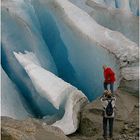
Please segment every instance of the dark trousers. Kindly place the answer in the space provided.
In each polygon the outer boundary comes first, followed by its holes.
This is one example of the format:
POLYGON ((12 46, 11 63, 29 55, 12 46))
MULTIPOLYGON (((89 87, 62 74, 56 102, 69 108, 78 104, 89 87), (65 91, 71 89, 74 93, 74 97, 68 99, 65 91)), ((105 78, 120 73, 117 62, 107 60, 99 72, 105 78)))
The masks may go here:
POLYGON ((108 90, 108 85, 110 85, 110 89, 112 94, 114 93, 114 83, 108 83, 104 82, 104 89, 107 90, 108 90))
POLYGON ((113 135, 113 124, 114 118, 107 118, 103 117, 103 136, 106 137, 107 137, 107 125, 109 121, 109 136, 112 137, 113 135))

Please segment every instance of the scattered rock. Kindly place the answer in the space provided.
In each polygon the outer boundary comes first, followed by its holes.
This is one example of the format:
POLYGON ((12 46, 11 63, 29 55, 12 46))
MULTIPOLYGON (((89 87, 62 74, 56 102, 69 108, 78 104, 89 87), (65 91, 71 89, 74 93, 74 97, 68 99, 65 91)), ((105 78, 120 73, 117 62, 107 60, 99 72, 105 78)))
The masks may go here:
POLYGON ((128 130, 128 125, 125 125, 124 128, 126 130, 128 130))
MULTIPOLYGON (((127 93, 122 92, 122 91, 118 93, 117 91, 116 97, 117 101, 116 102, 116 109, 115 114, 116 112, 114 123, 114 140, 137 140, 139 136, 139 125, 138 110, 139 108, 137 104, 138 104, 138 99, 137 97, 127 93)), ((82 140, 83 136, 87 137, 83 140, 100 140, 104 139, 102 137, 103 130, 102 129, 102 118, 103 120, 102 113, 102 106, 100 100, 100 98, 97 99, 91 103, 88 104, 82 109, 81 114, 80 126, 78 131, 78 135, 81 135, 81 139, 79 140, 82 140)), ((76 135, 72 137, 69 137, 73 140, 76 140, 77 136, 76 135)), ((80 138, 80 136, 77 137, 80 138)))
POLYGON ((124 134, 122 135, 124 139, 125 138, 128 137, 124 134))

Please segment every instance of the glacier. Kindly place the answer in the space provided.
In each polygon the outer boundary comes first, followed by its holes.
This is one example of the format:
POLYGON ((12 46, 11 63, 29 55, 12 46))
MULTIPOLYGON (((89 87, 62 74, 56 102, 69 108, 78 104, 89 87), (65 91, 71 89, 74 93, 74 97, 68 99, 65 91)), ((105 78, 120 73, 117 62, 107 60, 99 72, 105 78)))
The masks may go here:
POLYGON ((4 103, 7 106, 12 105, 1 115, 12 116, 13 118, 20 119, 25 118, 30 116, 43 119, 51 117, 54 118, 52 125, 58 127, 63 130, 66 135, 73 133, 77 130, 79 122, 78 116, 81 109, 89 100, 91 101, 103 94, 103 74, 102 65, 106 64, 114 69, 117 79, 115 86, 116 89, 121 86, 122 88, 131 90, 133 92, 138 93, 138 64, 139 60, 138 53, 138 13, 137 0, 127 1, 129 0, 44 0, 2 0, 2 37, 1 41, 2 61, 1 65, 6 79, 2 78, 3 87, 7 87, 5 81, 9 81, 10 87, 5 89, 1 96, 4 98, 4 103), (129 25, 125 25, 129 20, 129 25), (18 102, 19 106, 15 107, 18 102), (13 92, 13 96, 9 93, 13 92), (102 13, 104 13, 104 18, 102 13))
POLYGON ((51 125, 59 127, 66 135, 70 134, 76 131, 78 127, 79 122, 78 117, 79 111, 84 103, 88 102, 87 97, 80 91, 76 88, 65 82, 61 79, 56 76, 52 73, 46 70, 40 66, 39 62, 36 57, 33 53, 27 52, 25 54, 19 53, 14 52, 14 54, 17 59, 23 67, 29 76, 34 86, 40 95, 49 100, 53 106, 57 109, 65 109, 65 113, 63 117, 58 121, 51 125))
MULTIPOLYGON (((86 5, 86 1, 88 0, 68 0, 71 2, 75 5, 88 13, 92 12, 93 10, 90 6, 86 5)), ((102 3, 102 0, 101 1, 99 0, 98 0, 99 4, 101 2, 102 3)))
POLYGON ((4 116, 9 116, 13 118, 19 119, 21 120, 26 118, 30 116, 31 117, 32 115, 30 114, 32 114, 24 102, 25 102, 23 98, 16 87, 16 86, 9 78, 2 68, 1 69, 1 81, 2 79, 1 86, 1 115, 4 116), (10 91, 12 92, 9 92, 10 91))
POLYGON ((89 6, 93 8, 93 10, 88 14, 92 17, 101 25, 115 31, 119 31, 120 32, 132 41, 137 43, 138 45, 139 43, 139 17, 132 14, 133 13, 129 10, 126 9, 130 9, 127 7, 131 7, 128 5, 124 7, 126 7, 125 9, 123 8, 117 9, 119 8, 114 8, 104 5, 98 4, 92 0, 87 0, 86 3, 89 6))
POLYGON ((99 24, 114 31, 117 31, 122 33, 126 37, 132 41, 137 42, 135 43, 139 44, 139 18, 132 9, 137 9, 139 12, 139 10, 137 6, 139 5, 137 0, 132 0, 128 1, 123 0, 119 1, 111 0, 100 0, 102 1, 96 0, 69 0, 73 3, 86 12, 99 24), (120 6, 117 6, 118 5, 120 6))
POLYGON ((92 5, 87 5, 85 4, 89 2, 87 1, 91 1, 96 3, 96 4, 101 6, 102 7, 108 7, 108 9, 113 9, 115 8, 117 10, 122 10, 128 12, 128 14, 131 13, 136 16, 139 16, 139 0, 68 0, 70 1, 79 7, 84 10, 86 10, 86 12, 89 12, 93 10, 89 7, 92 5))
POLYGON ((43 116, 47 113, 51 115, 55 112, 56 113, 57 111, 48 101, 43 98, 39 97, 37 92, 31 82, 28 76, 20 65, 16 59, 13 54, 13 51, 19 51, 24 52, 25 50, 34 52, 37 56, 40 62, 43 66, 45 68, 57 74, 57 69, 54 62, 52 57, 41 35, 36 17, 33 10, 29 7, 27 2, 27 5, 24 0, 22 1, 14 1, 8 0, 2 2, 2 42, 1 40, 2 47, 1 52, 2 50, 2 67, 7 74, 10 78, 16 85, 19 89, 22 94, 27 101, 28 104, 33 111, 36 115, 34 116, 43 116), (44 108, 41 107, 44 106, 44 108), (50 109, 48 107, 49 105, 50 109))
MULTIPOLYGON (((34 6, 35 4, 37 6, 36 11, 38 11, 38 14, 41 20, 43 18, 44 26, 41 24, 43 29, 41 30, 43 31, 45 30, 44 36, 48 37, 50 33, 53 34, 53 39, 47 40, 46 41, 48 45, 48 47, 50 46, 57 55, 58 53, 59 54, 62 50, 60 47, 60 43, 57 43, 63 41, 63 45, 64 47, 67 51, 67 57, 68 61, 71 65, 73 70, 65 68, 66 74, 71 76, 71 78, 68 82, 72 83, 72 84, 80 89, 85 93, 89 100, 92 100, 102 94, 103 89, 102 84, 103 80, 102 69, 102 64, 103 64, 107 62, 109 59, 113 61, 113 59, 116 59, 111 57, 114 57, 110 55, 111 56, 106 55, 102 60, 105 61, 100 64, 100 58, 95 58, 99 63, 92 61, 93 57, 87 57, 84 55, 88 55, 89 51, 88 51, 90 47, 94 50, 91 50, 89 56, 95 55, 96 51, 95 50, 92 46, 92 43, 88 43, 86 39, 82 41, 82 40, 83 39, 76 36, 75 35, 77 31, 74 28, 75 32, 71 33, 71 31, 67 31, 67 29, 63 28, 64 26, 65 28, 64 23, 57 21, 57 18, 59 18, 59 16, 54 17, 53 13, 51 13, 53 9, 51 8, 50 12, 49 10, 49 6, 50 7, 46 0, 47 4, 34 2, 34 6), (98 81, 100 82, 95 82, 97 81, 94 77, 98 77, 98 81), (54 46, 54 40, 57 40, 56 44, 54 46), (53 33, 51 33, 51 29, 53 29, 53 33), (97 69, 94 68, 97 64, 97 69), (45 24, 49 26, 46 28, 45 24), (98 64, 99 64, 101 65, 99 67, 98 64)), ((59 62, 59 66, 62 66, 62 70, 63 68, 63 61, 59 62)), ((102 48, 96 49, 101 53, 103 53, 102 48)), ((62 60, 61 55, 59 58, 58 54, 57 57, 56 63, 58 59, 62 60)), ((55 57, 53 54, 51 55, 55 57)), ((107 50, 106 53, 108 53, 107 50)), ((114 65, 113 62, 112 65, 114 65)), ((82 21, 82 16, 81 19, 82 21)), ((116 66, 111 66, 114 67, 116 66)))
POLYGON ((73 90, 74 90, 70 84, 65 84, 65 82, 60 80, 58 78, 55 80, 54 74, 50 73, 52 72, 47 71, 41 67, 39 62, 33 53, 30 53, 26 52, 25 54, 19 53, 14 52, 14 54, 17 59, 21 64, 24 68, 29 76, 32 82, 38 93, 40 93, 40 95, 47 99, 53 104, 55 108, 59 109, 60 105, 65 98, 66 98, 67 94, 73 90), (30 57, 27 57, 28 56, 30 57), (54 86, 55 85, 57 86, 54 86))
MULTIPOLYGON (((121 33, 110 30, 100 25, 94 20, 86 13, 70 2, 66 0, 64 1, 56 1, 58 0, 49 1, 39 0, 42 8, 42 13, 43 11, 47 18, 43 18, 44 22, 49 25, 48 21, 52 20, 51 26, 56 25, 52 28, 58 28, 60 36, 63 41, 68 52, 68 57, 69 61, 73 68, 75 72, 75 76, 77 81, 74 85, 83 91, 90 100, 92 100, 98 96, 102 94, 103 89, 102 84, 103 80, 102 69, 102 65, 105 64, 109 65, 115 70, 118 80, 117 78, 118 83, 116 84, 116 88, 119 84, 119 81, 124 77, 121 73, 121 67, 128 67, 132 64, 138 66, 138 48, 137 44, 131 41, 121 34, 121 33), (49 16, 52 19, 48 20, 49 16), (97 55, 101 53, 103 55, 97 55), (98 82, 96 78, 96 77, 98 77, 98 82)), ((51 32, 51 28, 49 28, 47 32, 51 32)), ((53 50, 57 53, 57 49, 53 50)), ((41 17, 43 15, 41 12, 40 15, 41 17)))

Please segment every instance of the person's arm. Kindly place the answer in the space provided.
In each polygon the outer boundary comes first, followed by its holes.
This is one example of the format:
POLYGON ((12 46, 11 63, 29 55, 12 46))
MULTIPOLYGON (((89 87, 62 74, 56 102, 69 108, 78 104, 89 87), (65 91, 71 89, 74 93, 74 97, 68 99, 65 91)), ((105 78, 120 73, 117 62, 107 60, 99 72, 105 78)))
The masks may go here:
POLYGON ((110 72, 109 76, 110 74, 110 77, 114 77, 115 79, 115 73, 111 68, 109 74, 110 72))
POLYGON ((101 101, 103 108, 106 108, 107 104, 107 102, 105 98, 103 97, 102 96, 101 101))
POLYGON ((116 98, 114 96, 112 99, 112 107, 115 108, 116 100, 116 98))
POLYGON ((115 75, 115 72, 111 69, 110 68, 110 73, 111 75, 115 75))

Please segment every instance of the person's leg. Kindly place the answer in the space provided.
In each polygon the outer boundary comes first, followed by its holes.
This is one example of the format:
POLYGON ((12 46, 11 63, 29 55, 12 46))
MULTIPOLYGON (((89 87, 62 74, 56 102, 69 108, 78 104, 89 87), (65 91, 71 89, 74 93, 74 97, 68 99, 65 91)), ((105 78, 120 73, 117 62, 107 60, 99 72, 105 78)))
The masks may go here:
POLYGON ((109 118, 109 136, 112 137, 113 137, 113 124, 114 118, 109 118))
POLYGON ((106 138, 107 136, 107 118, 103 117, 103 137, 106 138))
POLYGON ((114 92, 114 83, 110 83, 110 88, 112 95, 114 92))
POLYGON ((107 87, 108 83, 104 82, 104 90, 108 90, 108 88, 107 87))

